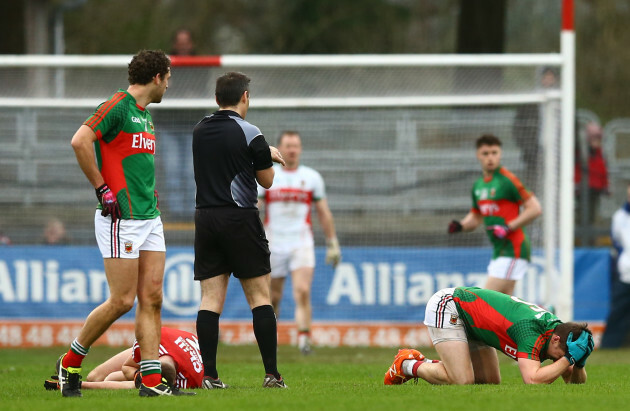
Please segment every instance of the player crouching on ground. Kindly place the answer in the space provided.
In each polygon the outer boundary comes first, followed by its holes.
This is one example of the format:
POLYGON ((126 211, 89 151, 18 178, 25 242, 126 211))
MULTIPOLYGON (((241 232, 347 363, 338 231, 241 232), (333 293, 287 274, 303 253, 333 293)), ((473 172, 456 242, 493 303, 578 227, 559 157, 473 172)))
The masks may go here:
POLYGON ((562 322, 553 314, 536 305, 496 291, 470 287, 459 287, 440 290, 432 296, 426 307, 424 323, 427 327, 433 343, 441 361, 427 360, 419 351, 412 349, 400 349, 393 364, 385 374, 384 385, 401 384, 413 378, 420 378, 432 384, 500 384, 501 378, 496 348, 517 361, 524 383, 529 384, 553 383, 561 375, 566 383, 585 383, 586 379, 585 362, 595 346, 592 334, 585 323, 562 322), (541 366, 545 359, 552 359, 552 364, 541 366))

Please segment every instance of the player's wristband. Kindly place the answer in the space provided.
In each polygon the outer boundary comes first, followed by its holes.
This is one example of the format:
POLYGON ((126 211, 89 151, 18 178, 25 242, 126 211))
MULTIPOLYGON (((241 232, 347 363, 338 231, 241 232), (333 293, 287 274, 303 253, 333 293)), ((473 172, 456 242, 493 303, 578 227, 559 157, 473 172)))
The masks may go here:
POLYGON ((575 359, 571 356, 567 354, 566 353, 564 357, 569 361, 570 365, 574 365, 576 363, 575 359))

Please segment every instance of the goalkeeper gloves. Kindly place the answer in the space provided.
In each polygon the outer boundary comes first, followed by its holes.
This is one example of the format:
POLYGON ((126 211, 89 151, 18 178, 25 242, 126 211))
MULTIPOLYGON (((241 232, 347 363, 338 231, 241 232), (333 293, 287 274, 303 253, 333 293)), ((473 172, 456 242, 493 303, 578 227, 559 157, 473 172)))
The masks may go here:
POLYGON ((449 223, 448 228, 448 233, 451 234, 455 233, 460 232, 464 229, 463 228, 460 222, 455 220, 453 220, 449 223))
POLYGON ((327 248, 326 253, 326 258, 325 260, 327 264, 331 264, 334 269, 341 259, 341 252, 337 238, 326 239, 326 244, 327 248))
POLYGON ((588 339, 587 346, 588 350, 587 352, 580 360, 576 361, 575 366, 579 368, 584 368, 587 359, 594 349, 594 341, 591 333, 588 333, 588 339))
POLYGON ((116 196, 110 189, 107 184, 104 184, 99 187, 95 189, 98 200, 102 207, 101 215, 105 217, 111 214, 112 221, 115 222, 120 218, 121 214, 120 208, 116 196))
POLYGON ((487 230, 492 232, 492 233, 496 238, 500 239, 504 239, 512 232, 508 226, 504 225, 492 225, 487 227, 487 230))
POLYGON ((589 339, 593 339, 589 332, 583 330, 579 337, 574 341, 572 341, 573 336, 572 332, 568 334, 566 343, 567 345, 567 351, 565 354, 565 356, 571 365, 573 365, 582 360, 584 357, 589 355, 592 350, 590 347, 589 339))

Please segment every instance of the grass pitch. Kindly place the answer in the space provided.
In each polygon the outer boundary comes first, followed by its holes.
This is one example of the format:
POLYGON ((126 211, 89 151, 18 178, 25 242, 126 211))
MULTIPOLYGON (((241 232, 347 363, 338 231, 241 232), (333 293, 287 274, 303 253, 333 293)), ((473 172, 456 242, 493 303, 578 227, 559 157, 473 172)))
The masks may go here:
MULTIPOLYGON (((312 356, 302 357, 294 347, 282 346, 279 350, 279 368, 290 389, 285 390, 261 388, 264 373, 257 346, 230 346, 220 345, 218 360, 220 377, 232 388, 225 390, 208 391, 198 390, 195 397, 139 398, 137 390, 83 390, 83 398, 62 398, 59 392, 45 391, 42 382, 54 372, 54 363, 64 348, 28 349, 0 349, 0 409, 5 410, 146 410, 150 409, 195 410, 209 409, 288 410, 414 410, 464 409, 468 411, 477 410, 612 410, 627 409, 630 399, 630 350, 596 350, 587 363, 588 381, 585 385, 566 385, 561 379, 550 385, 526 386, 522 383, 516 363, 499 353, 503 383, 497 386, 432 386, 422 381, 415 385, 411 381, 401 386, 383 386, 383 377, 397 350, 392 348, 318 348, 312 356)), ((97 364, 121 349, 94 347, 84 362, 84 376, 97 364)), ((433 350, 422 350, 427 357, 436 358, 433 350)))

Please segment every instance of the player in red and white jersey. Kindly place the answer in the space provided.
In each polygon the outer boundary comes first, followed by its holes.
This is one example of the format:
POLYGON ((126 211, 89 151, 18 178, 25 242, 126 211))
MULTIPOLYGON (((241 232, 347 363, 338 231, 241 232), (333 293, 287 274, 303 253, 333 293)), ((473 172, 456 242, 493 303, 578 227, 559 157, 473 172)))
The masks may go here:
POLYGON ((286 162, 285 168, 274 164, 275 177, 273 185, 270 189, 258 188, 259 208, 265 207, 265 229, 271 252, 271 295, 274 308, 277 315, 286 277, 291 272, 295 305, 295 319, 298 330, 298 345, 303 354, 310 353, 310 333, 312 313, 311 302, 311 287, 315 264, 314 244, 311 217, 311 208, 314 203, 326 240, 327 248, 326 262, 335 267, 342 257, 335 231, 334 220, 326 199, 325 185, 321 176, 316 170, 299 164, 302 150, 300 134, 296 131, 283 131, 278 140, 277 147, 286 162))
MULTIPOLYGON (((162 327, 159 349, 159 360, 162 366, 164 377, 169 385, 175 388, 174 395, 181 394, 177 389, 201 388, 204 371, 197 336, 189 332, 182 330, 162 327)), ((81 389, 132 389, 140 383, 139 373, 141 356, 139 343, 136 339, 131 347, 113 356, 98 366, 88 374, 87 379, 81 383, 81 389)), ((58 389, 57 380, 47 380, 44 385, 47 389, 52 390, 58 389)))
MULTIPOLYGON (((199 345, 197 336, 189 332, 170 328, 162 327, 159 351, 159 357, 170 356, 173 360, 176 372, 176 376, 172 384, 174 386, 181 389, 201 387, 204 372, 203 363, 199 349, 199 345)), ((140 347, 136 340, 132 347, 132 358, 138 367, 141 360, 140 347)))

